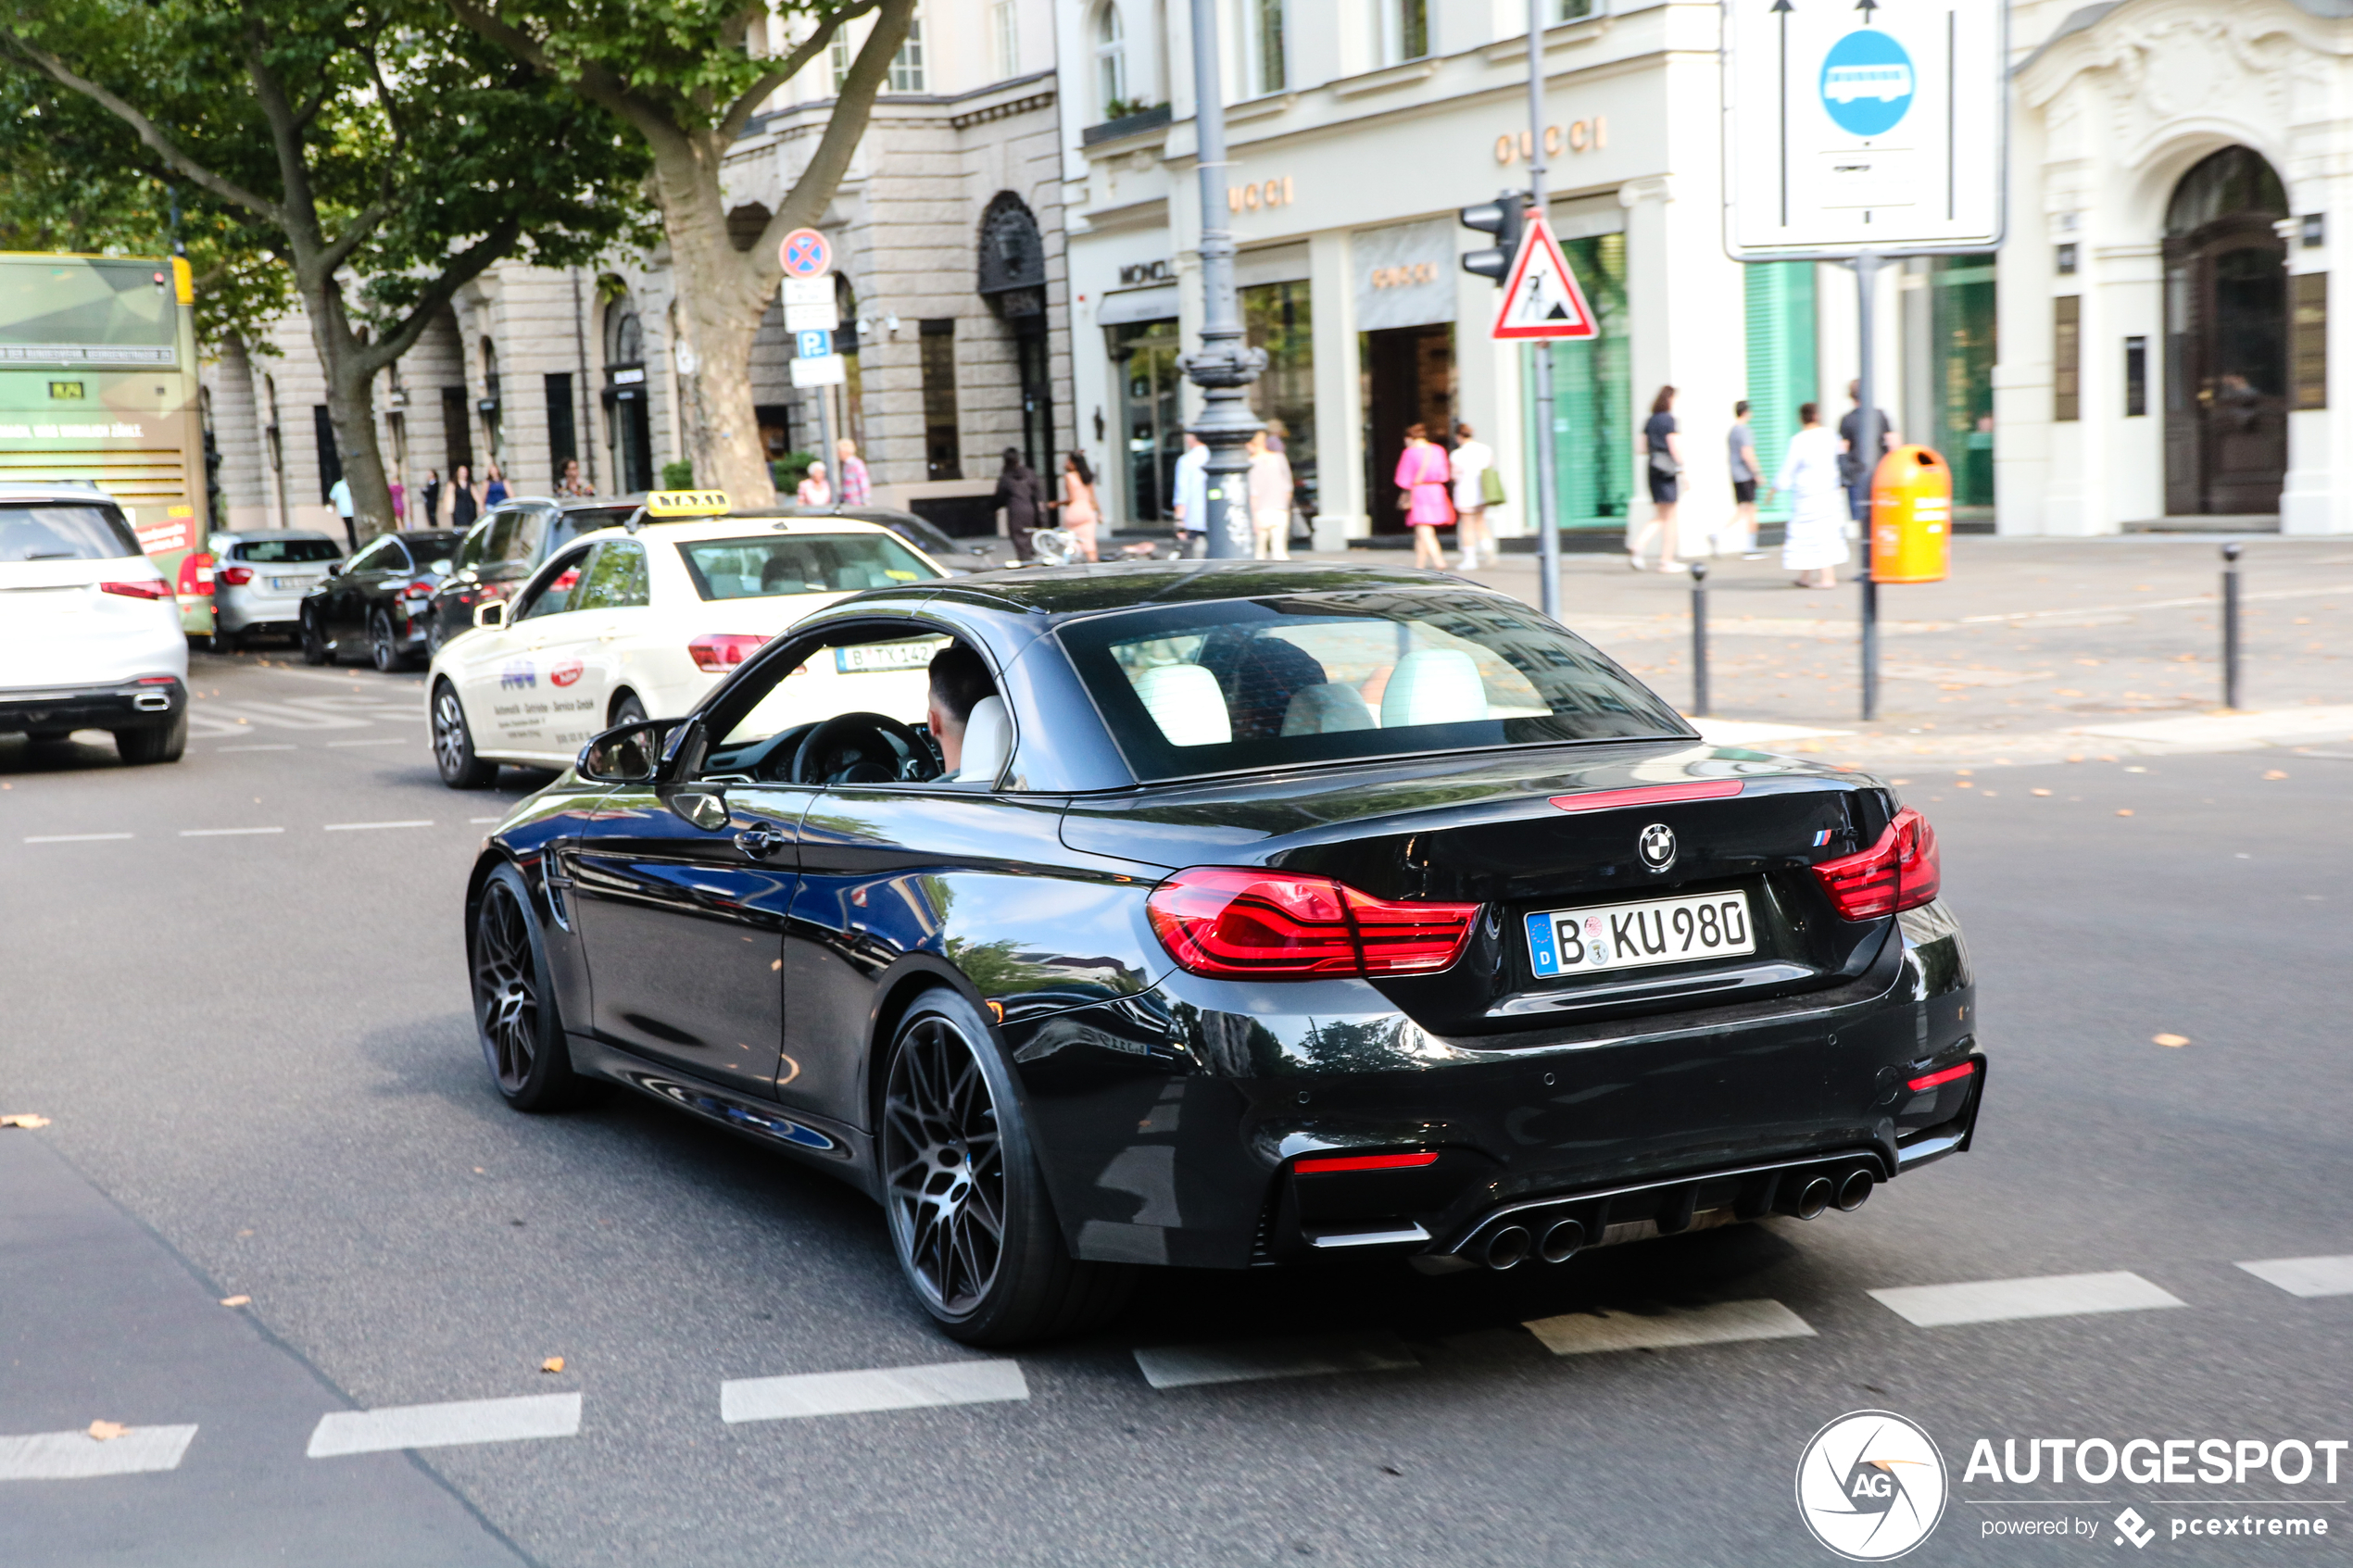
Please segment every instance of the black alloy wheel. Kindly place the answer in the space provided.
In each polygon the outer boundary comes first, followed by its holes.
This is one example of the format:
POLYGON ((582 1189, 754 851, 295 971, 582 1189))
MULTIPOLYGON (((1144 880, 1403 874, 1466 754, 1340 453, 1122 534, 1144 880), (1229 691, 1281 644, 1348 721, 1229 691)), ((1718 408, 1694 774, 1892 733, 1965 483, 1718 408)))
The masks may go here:
POLYGON ((641 701, 634 692, 624 690, 611 706, 608 728, 643 721, 649 717, 641 701))
POLYGON ((245 640, 243 632, 223 628, 216 619, 216 624, 208 640, 208 651, 217 655, 233 655, 241 651, 245 640))
POLYGON ((484 1056, 501 1096, 516 1110, 530 1112, 561 1108, 573 1099, 576 1086, 553 997, 542 935, 521 873, 509 864, 497 869, 484 884, 476 915, 471 958, 474 1008, 484 1056))
POLYGON ((1115 1314, 1133 1284, 1132 1269, 1072 1260, 1063 1245, 1012 1085, 989 1032, 963 997, 944 988, 926 993, 909 1010, 894 1040, 887 1073, 879 1145, 887 1212, 897 1258, 920 1299, 948 1335, 970 1345, 1003 1345, 1071 1334, 1115 1314))
POLYGON ((300 617, 298 637, 304 661, 307 665, 319 666, 329 664, 331 656, 325 639, 311 612, 305 610, 300 617))
POLYGON ((499 765, 476 756, 462 705, 453 684, 445 679, 435 684, 431 709, 432 742, 437 769, 444 784, 454 789, 480 789, 496 781, 499 765))
POLYGON ((371 617, 370 622, 370 652, 371 664, 378 671, 389 673, 397 670, 403 661, 402 655, 395 636, 390 617, 385 611, 379 609, 371 617))

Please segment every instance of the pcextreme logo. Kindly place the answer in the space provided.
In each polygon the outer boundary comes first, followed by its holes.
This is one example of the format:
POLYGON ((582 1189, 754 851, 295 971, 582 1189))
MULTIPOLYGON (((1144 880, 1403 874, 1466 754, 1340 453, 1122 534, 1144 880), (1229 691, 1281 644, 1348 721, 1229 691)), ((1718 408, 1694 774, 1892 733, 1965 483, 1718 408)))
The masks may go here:
POLYGON ((1863 1411, 1842 1416, 1820 1429, 1806 1445, 1797 1468, 1795 1490, 1800 1513, 1809 1530, 1830 1551, 1854 1562, 1882 1562, 1900 1557, 1927 1538, 1943 1516, 1950 1493, 1943 1458, 1924 1429, 1903 1416, 1881 1411, 1863 1411))

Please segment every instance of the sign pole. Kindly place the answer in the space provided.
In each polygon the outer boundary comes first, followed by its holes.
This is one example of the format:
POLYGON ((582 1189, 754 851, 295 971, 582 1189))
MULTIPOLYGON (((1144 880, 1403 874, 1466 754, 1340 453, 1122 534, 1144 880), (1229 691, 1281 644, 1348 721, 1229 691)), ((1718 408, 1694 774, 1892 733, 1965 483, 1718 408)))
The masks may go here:
POLYGON ((1204 305, 1200 348, 1178 358, 1179 367, 1203 392, 1203 408, 1193 430, 1208 448, 1204 487, 1207 555, 1213 558, 1252 558, 1255 548, 1247 499, 1248 441, 1262 428, 1243 391, 1265 366, 1265 352, 1244 345, 1234 266, 1236 248, 1227 216, 1227 155, 1215 0, 1191 0, 1191 28, 1195 70, 1197 160, 1202 223, 1197 250, 1202 263, 1204 305))
POLYGON ((1858 340, 1860 358, 1856 450, 1865 498, 1864 517, 1861 521, 1861 717, 1865 722, 1875 721, 1878 705, 1879 644, 1877 585, 1872 563, 1873 537, 1869 501, 1878 462, 1881 433, 1877 420, 1874 358, 1876 274, 1881 258, 1869 250, 1857 254, 1854 264, 1858 285, 1858 340))
MULTIPOLYGON (((1556 490, 1553 361, 1550 343, 1540 341, 1533 345, 1536 413, 1536 491, 1534 513, 1538 533, 1541 612, 1556 621, 1560 615, 1560 540, 1555 514, 1556 490)), ((1546 212, 1545 175, 1542 0, 1528 0, 1529 103, 1530 128, 1529 202, 1532 212, 1541 219, 1546 212)))

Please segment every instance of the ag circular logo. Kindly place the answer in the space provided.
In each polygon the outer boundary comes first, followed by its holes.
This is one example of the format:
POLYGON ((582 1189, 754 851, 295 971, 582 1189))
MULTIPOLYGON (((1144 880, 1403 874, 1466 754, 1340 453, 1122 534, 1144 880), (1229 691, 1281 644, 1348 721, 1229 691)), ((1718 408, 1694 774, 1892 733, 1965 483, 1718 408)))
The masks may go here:
POLYGON ((1867 1411, 1843 1415, 1818 1431, 1805 1449, 1796 1474, 1796 1498, 1801 1515, 1811 1533, 1833 1553, 1855 1562, 1881 1562, 1903 1556, 1926 1538, 1937 1525, 1948 1499, 1948 1482, 1941 1456, 1926 1431, 1906 1418, 1887 1411, 1867 1411))
POLYGON ((1638 852, 1644 864, 1653 872, 1665 872, 1674 863, 1678 852, 1676 836, 1671 829, 1663 823, 1654 823, 1643 829, 1638 838, 1638 852))
POLYGON ((1825 108, 1836 124, 1855 136, 1875 137, 1885 133, 1902 120, 1915 98, 1916 78, 1911 57, 1899 42, 1881 31, 1863 28, 1839 40, 1826 55, 1819 85, 1825 108))

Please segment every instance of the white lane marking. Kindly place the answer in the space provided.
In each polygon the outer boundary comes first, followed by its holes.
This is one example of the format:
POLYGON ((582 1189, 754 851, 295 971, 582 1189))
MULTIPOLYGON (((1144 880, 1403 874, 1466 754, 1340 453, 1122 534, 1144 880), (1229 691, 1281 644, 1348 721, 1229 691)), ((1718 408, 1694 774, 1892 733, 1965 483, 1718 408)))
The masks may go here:
POLYGON ((129 833, 101 833, 95 834, 44 835, 26 836, 22 841, 28 844, 92 842, 100 841, 127 840, 135 836, 129 833))
POLYGON ((468 820, 471 824, 497 823, 505 821, 505 817, 492 816, 490 817, 475 817, 468 820))
POLYGON ((905 1409, 1028 1399, 1029 1391, 1018 1362, 1010 1359, 898 1368, 728 1380, 721 1385, 721 1420, 730 1424, 905 1409))
POLYGON ((1392 1334, 1373 1334, 1239 1341, 1134 1349, 1133 1356, 1148 1383, 1156 1389, 1353 1372, 1416 1369, 1421 1364, 1409 1348, 1392 1334))
POLYGON ((2305 1298, 2313 1298, 2353 1294, 2353 1256, 2323 1256, 2240 1262, 2235 1266, 2291 1294, 2305 1298))
POLYGON ((233 722, 243 718, 251 725, 308 730, 368 727, 369 719, 351 716, 334 705, 322 706, 315 702, 266 702, 241 698, 234 701, 208 703, 205 716, 214 723, 233 722))
POLYGON ((350 747, 411 744, 407 737, 392 737, 384 739, 343 741, 324 743, 328 747, 350 747))
POLYGON ((281 826, 263 826, 188 830, 181 830, 179 836, 231 836, 283 834, 285 830, 281 826))
POLYGON ((425 827, 434 825, 432 820, 405 820, 382 822, 325 824, 323 831, 364 831, 368 830, 425 827))
POLYGON ((225 754, 230 753, 276 751, 297 749, 296 746, 290 744, 261 745, 215 747, 215 751, 225 754))
POLYGON ((582 1395, 573 1393, 385 1408, 372 1411, 334 1412, 321 1417, 309 1440, 306 1456, 314 1459, 369 1452, 571 1436, 577 1434, 581 1423, 582 1395))
POLYGON ((1937 1326, 2070 1315, 2184 1307, 2186 1303, 2133 1273, 2117 1272, 1869 1290, 1868 1294, 1917 1326, 1937 1326))
POLYGON ((80 1430, 0 1438, 0 1480, 67 1480, 176 1469, 198 1427, 194 1424, 132 1427, 119 1436, 103 1442, 80 1430))
POLYGON ((1549 1349, 1560 1356, 1642 1348, 1664 1348, 1765 1339, 1815 1336, 1816 1331, 1801 1317, 1776 1299, 1759 1298, 1715 1303, 1692 1309, 1675 1309, 1654 1314, 1616 1311, 1566 1314, 1529 1322, 1523 1325, 1549 1349))

